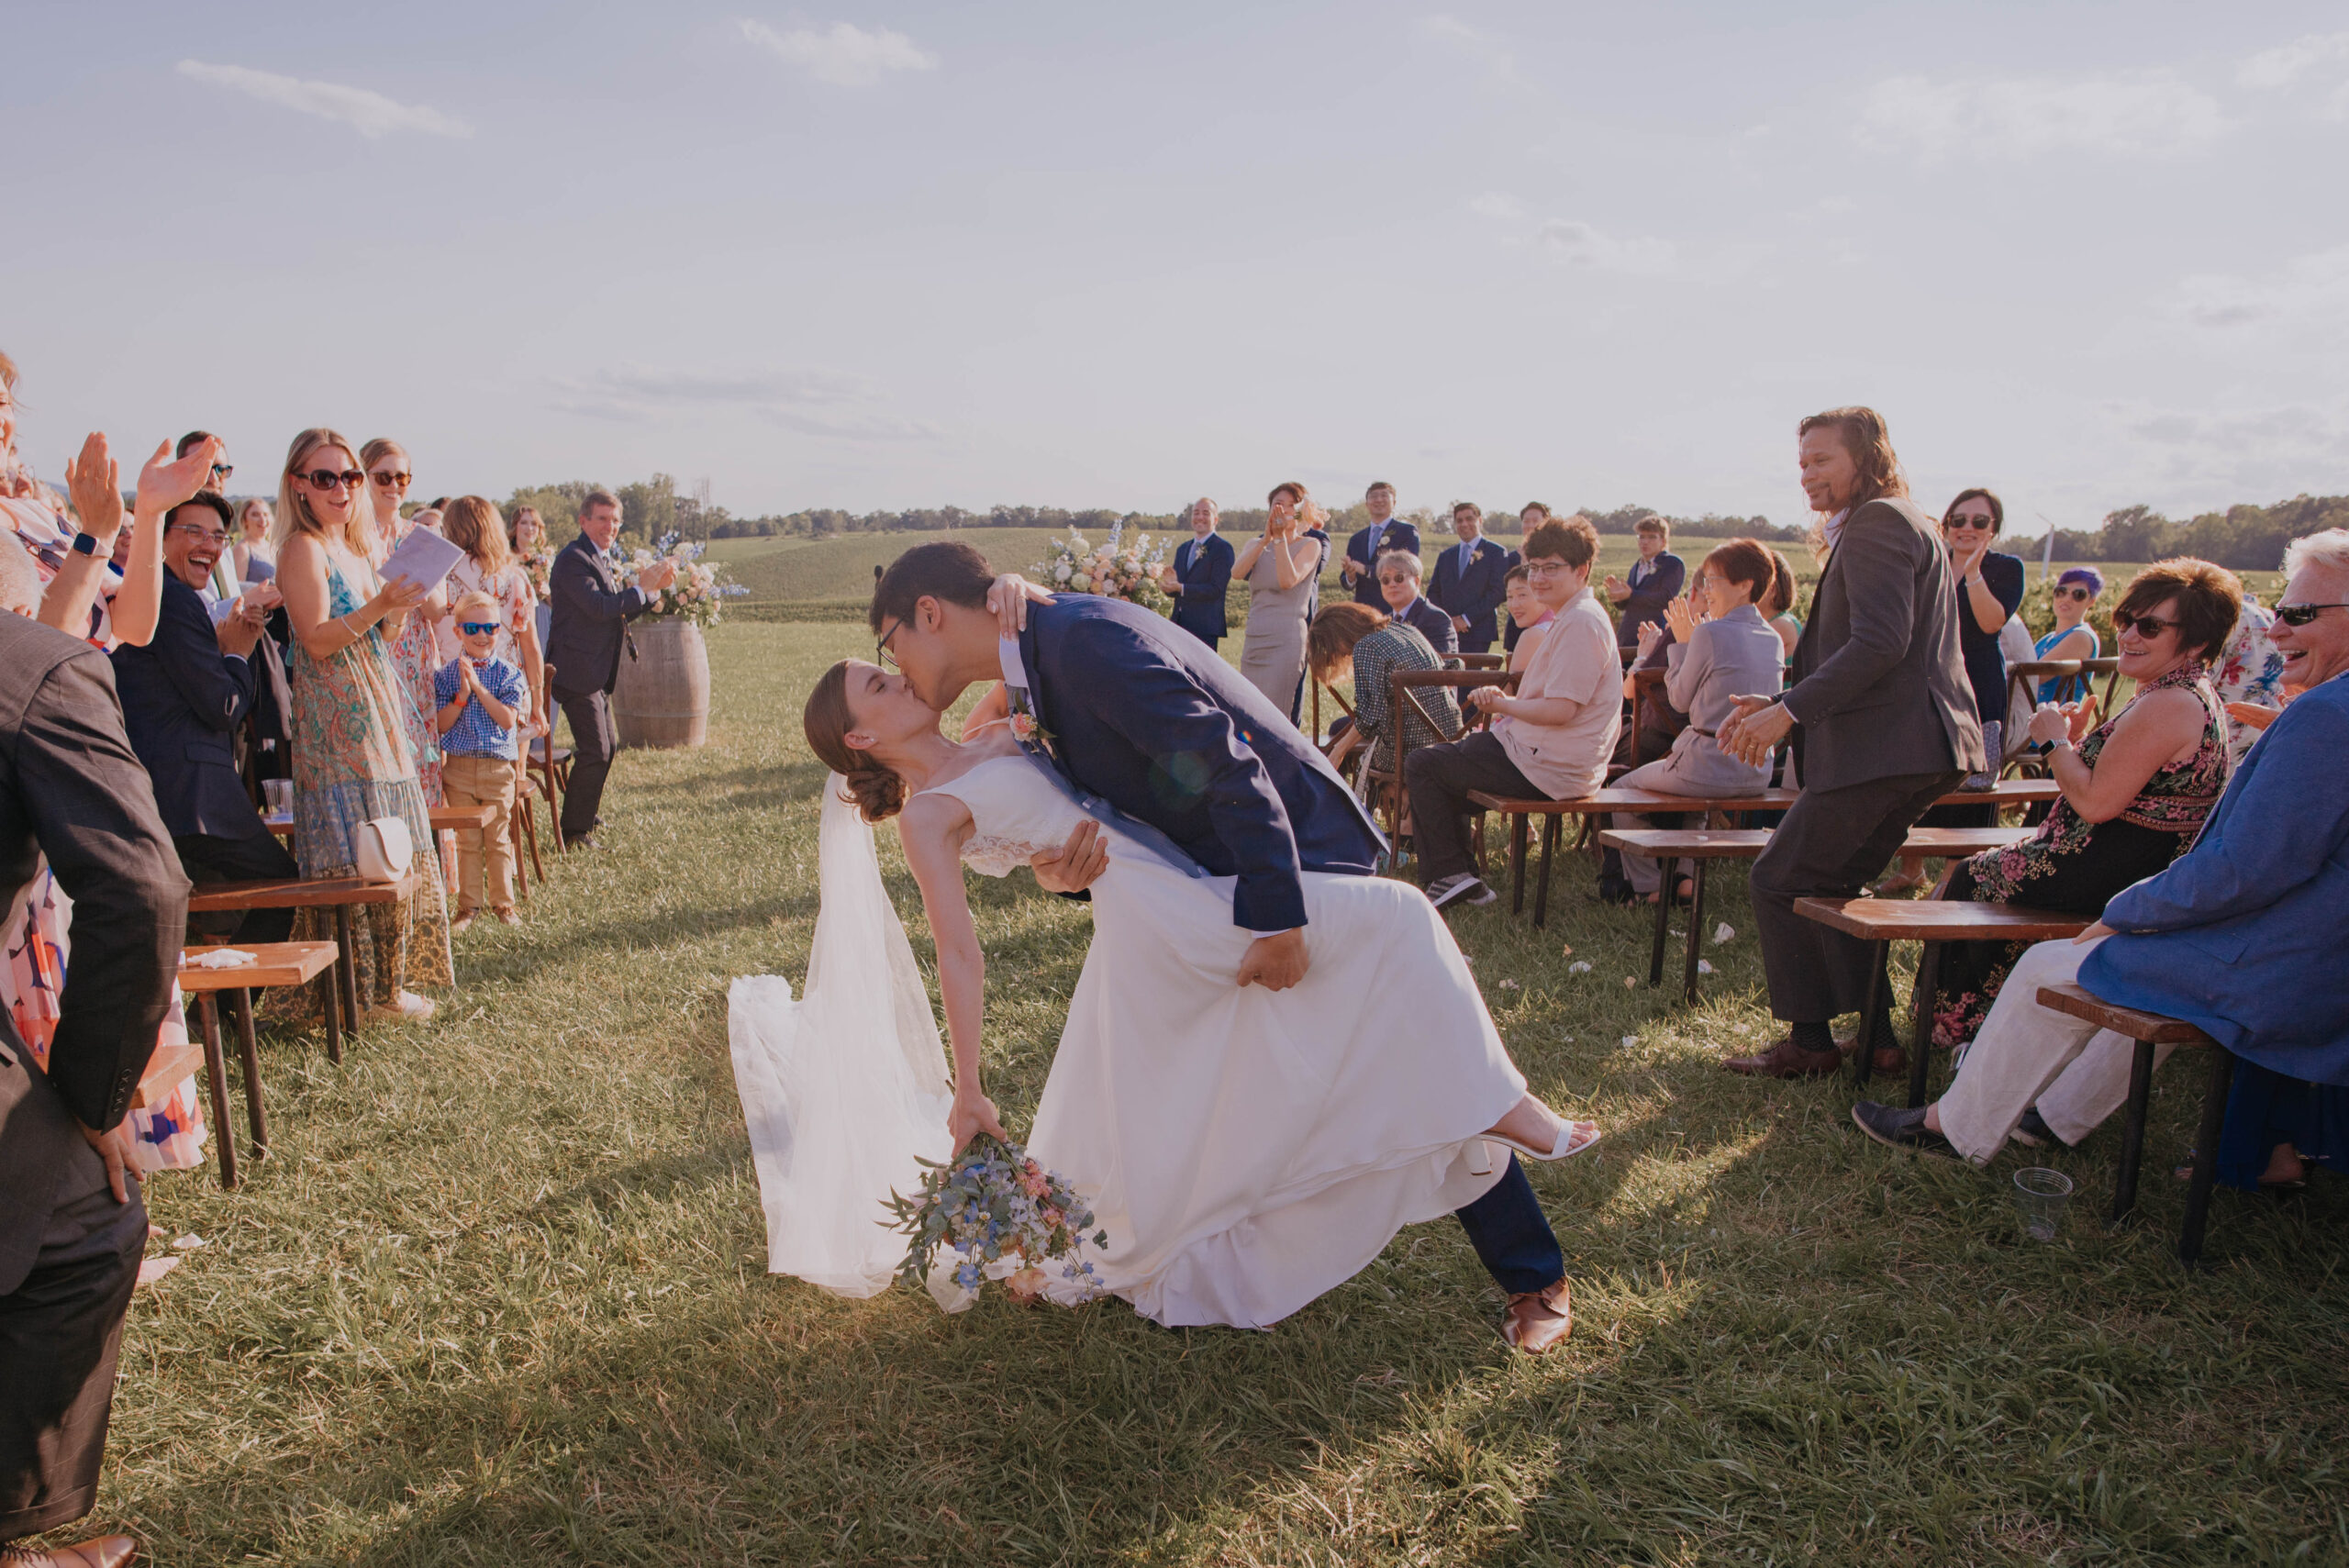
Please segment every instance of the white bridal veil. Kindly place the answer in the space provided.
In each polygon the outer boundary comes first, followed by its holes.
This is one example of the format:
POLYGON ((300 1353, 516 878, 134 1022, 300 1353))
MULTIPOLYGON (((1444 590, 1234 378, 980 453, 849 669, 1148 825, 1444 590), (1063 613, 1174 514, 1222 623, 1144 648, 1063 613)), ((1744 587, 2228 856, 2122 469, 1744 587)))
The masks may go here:
POLYGON ((819 842, 819 906, 804 995, 795 1001, 788 980, 774 975, 737 978, 729 989, 729 1040, 767 1222, 770 1272, 791 1274, 843 1296, 866 1297, 886 1288, 906 1251, 907 1237, 884 1226, 889 1192, 912 1195, 923 1174, 917 1159, 943 1161, 952 1150, 946 1123, 952 1097, 937 1022, 908 941, 881 880, 872 829, 842 795, 843 781, 834 773, 824 784, 819 842))

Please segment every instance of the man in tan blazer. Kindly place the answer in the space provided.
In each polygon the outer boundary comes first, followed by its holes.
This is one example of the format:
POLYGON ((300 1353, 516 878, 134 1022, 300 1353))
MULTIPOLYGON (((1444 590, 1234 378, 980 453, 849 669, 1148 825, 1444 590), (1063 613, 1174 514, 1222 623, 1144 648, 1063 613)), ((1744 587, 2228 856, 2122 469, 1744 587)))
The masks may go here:
MULTIPOLYGON (((1792 664, 1793 685, 1781 695, 1744 695, 1717 737, 1724 751, 1755 762, 1789 736, 1802 792, 1752 871, 1750 885, 1774 1015, 1790 1024, 1789 1034, 1759 1055, 1727 1060, 1728 1070, 1752 1075, 1797 1078, 1835 1072, 1842 1059, 1830 1029, 1833 1018, 1865 1006, 1873 947, 1794 913, 1794 901, 1804 896, 1853 896, 1887 864, 1918 817, 1966 774, 1988 765, 1960 650, 1951 566, 1932 522, 1911 503, 1883 420, 1873 409, 1849 406, 1808 417, 1798 427, 1802 482, 1814 509, 1823 516, 1831 551, 1792 664)), ((1878 1051, 1877 1065, 1889 1071, 1900 1064, 1885 997, 1875 1019, 1864 1019, 1862 1048, 1878 1051)))

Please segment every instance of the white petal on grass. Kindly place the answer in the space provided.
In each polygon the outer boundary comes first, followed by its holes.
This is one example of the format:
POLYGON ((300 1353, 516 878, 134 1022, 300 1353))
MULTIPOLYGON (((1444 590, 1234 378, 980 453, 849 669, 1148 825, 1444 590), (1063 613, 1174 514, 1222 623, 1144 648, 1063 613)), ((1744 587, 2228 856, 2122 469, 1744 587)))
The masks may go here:
POLYGON ((1736 933, 1732 927, 1724 922, 1717 925, 1712 940, 1715 945, 1725 944, 1733 939, 1736 933))
POLYGON ((406 105, 370 90, 332 83, 306 80, 240 66, 213 63, 182 59, 175 68, 180 74, 290 109, 346 124, 371 139, 403 130, 456 139, 470 138, 474 132, 468 123, 429 106, 406 105))
POLYGON ((1578 961, 1569 965, 1569 973, 1576 974, 1589 973, 1593 967, 1589 962, 1578 961))
POLYGON ((745 18, 737 23, 743 38, 821 82, 831 85, 852 87, 871 85, 891 72, 932 70, 939 64, 937 57, 919 49, 907 35, 884 28, 868 32, 846 21, 834 22, 828 29, 801 28, 783 33, 757 20, 745 18))
POLYGON ((1701 975, 1708 975, 1717 973, 1709 961, 1699 960, 1698 965, 1698 973, 1701 975))

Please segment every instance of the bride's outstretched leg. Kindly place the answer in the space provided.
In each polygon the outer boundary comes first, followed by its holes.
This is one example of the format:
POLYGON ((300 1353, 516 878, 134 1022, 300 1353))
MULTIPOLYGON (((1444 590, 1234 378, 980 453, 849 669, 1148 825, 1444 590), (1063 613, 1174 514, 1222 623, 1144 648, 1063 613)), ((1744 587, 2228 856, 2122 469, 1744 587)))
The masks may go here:
POLYGON ((1585 1151, 1599 1140, 1599 1129, 1595 1122, 1577 1122, 1561 1117, 1530 1091, 1485 1135, 1538 1161, 1562 1160, 1585 1151))

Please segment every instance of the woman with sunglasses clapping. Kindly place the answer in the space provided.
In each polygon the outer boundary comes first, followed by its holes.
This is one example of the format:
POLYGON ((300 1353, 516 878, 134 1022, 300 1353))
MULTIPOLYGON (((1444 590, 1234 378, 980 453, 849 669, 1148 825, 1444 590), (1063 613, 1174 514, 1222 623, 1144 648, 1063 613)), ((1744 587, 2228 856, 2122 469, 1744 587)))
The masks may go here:
MULTIPOLYGON (((395 680, 387 650, 424 597, 405 581, 382 582, 372 562, 373 523, 368 481, 352 443, 330 428, 304 430, 293 442, 283 472, 273 543, 293 639, 291 675, 295 855, 306 878, 354 875, 361 825, 391 815, 405 820, 413 849, 417 891, 399 903, 353 908, 351 960, 363 1005, 373 1011, 420 1019, 430 1017, 434 1004, 408 987, 448 985, 452 977, 446 896, 405 711, 412 700, 395 680)), ((296 920, 295 940, 331 940, 330 911, 305 908, 296 920)), ((300 1006, 311 988, 295 986, 273 994, 285 1006, 300 1006)))
MULTIPOLYGON (((2052 591, 2054 628, 2034 642, 2034 658, 2039 661, 2092 660, 2101 656, 2100 637, 2087 617, 2105 586, 2101 574, 2091 566, 2068 568, 2059 575, 2052 591)), ((2076 702, 2085 696, 2089 686, 2086 673, 2046 678, 2040 683, 2035 700, 2042 704, 2076 702)))
MULTIPOLYGON (((2030 721, 2029 739, 2050 746, 2049 771, 2064 792, 2033 838, 2013 847, 1976 855, 1954 868, 1945 898, 2009 903, 2095 918, 2120 891, 2163 870, 2188 848, 2223 789, 2230 769, 2225 717, 2210 682, 2211 666, 2235 623, 2243 594, 2235 574, 2206 562, 2181 557, 2145 569, 2132 581, 2113 612, 2121 673, 2135 684, 2136 694, 2119 714, 2097 727, 2093 703, 2041 706, 2030 721)), ((1972 1040, 2025 943, 1984 941, 1948 944, 1943 950, 1935 1007, 1935 1040, 1947 1046, 1972 1040)))

